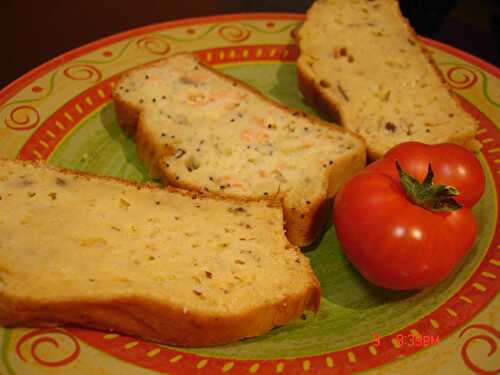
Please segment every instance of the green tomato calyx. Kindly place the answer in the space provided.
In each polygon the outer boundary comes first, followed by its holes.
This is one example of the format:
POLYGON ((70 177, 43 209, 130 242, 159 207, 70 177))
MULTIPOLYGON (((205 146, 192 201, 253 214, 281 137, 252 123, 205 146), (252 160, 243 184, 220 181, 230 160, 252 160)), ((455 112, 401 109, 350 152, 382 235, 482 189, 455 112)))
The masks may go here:
POLYGON ((432 211, 443 212, 450 212, 461 208, 463 205, 455 201, 454 197, 458 196, 459 192, 455 187, 451 186, 436 184, 432 182, 434 176, 430 162, 429 164, 427 174, 423 181, 419 182, 416 178, 409 174, 401 168, 399 161, 396 161, 396 167, 398 171, 401 185, 409 200, 415 204, 432 211))

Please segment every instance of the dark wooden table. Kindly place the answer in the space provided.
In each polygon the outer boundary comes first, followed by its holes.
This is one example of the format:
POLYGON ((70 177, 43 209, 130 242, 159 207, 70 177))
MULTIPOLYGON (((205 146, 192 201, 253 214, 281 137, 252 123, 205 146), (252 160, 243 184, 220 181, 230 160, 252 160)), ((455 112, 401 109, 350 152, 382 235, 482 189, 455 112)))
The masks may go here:
MULTIPOLYGON (((294 12, 303 13, 313 1, 307 0, 156 0, 44 0, 2 0, 0 6, 0 37, 2 52, 0 63, 0 88, 44 62, 65 52, 88 42, 126 30, 154 23, 183 18, 242 12, 294 12)), ((454 46, 473 54, 495 65, 499 65, 499 54, 492 28, 492 14, 499 9, 497 0, 401 0, 402 5, 419 33, 454 46)))

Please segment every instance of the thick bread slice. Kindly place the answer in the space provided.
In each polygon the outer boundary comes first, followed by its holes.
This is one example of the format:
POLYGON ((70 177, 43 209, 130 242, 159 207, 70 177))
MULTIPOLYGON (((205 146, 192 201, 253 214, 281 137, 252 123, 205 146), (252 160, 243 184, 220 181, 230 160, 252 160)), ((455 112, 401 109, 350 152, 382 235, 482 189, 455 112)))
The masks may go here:
POLYGON ((362 139, 345 130, 299 111, 290 110, 268 100, 252 88, 207 67, 190 54, 178 54, 161 61, 140 67, 125 74, 115 86, 114 95, 118 120, 126 132, 135 136, 139 154, 153 176, 161 176, 165 183, 192 190, 211 192, 224 195, 257 199, 264 197, 275 197, 282 200, 288 238, 296 245, 303 246, 312 242, 328 215, 327 203, 344 181, 365 166, 365 147, 362 139))
POLYGON ((419 42, 414 31, 401 14, 396 0, 318 0, 309 9, 305 22, 297 34, 300 54, 297 64, 300 89, 307 99, 335 117, 342 125, 364 137, 368 145, 368 155, 370 159, 379 158, 389 149, 399 143, 412 140, 432 144, 446 142, 456 143, 472 149, 477 148, 478 144, 474 139, 477 126, 476 121, 461 108, 455 96, 447 85, 429 53, 419 42))
POLYGON ((182 346, 207 346, 227 343, 241 338, 259 335, 300 316, 305 309, 318 310, 320 296, 319 285, 307 258, 288 242, 283 230, 282 210, 267 201, 249 202, 145 185, 141 186, 106 178, 79 174, 22 162, 0 161, 0 308, 0 324, 41 326, 71 323, 106 330, 111 330, 155 341, 182 346))

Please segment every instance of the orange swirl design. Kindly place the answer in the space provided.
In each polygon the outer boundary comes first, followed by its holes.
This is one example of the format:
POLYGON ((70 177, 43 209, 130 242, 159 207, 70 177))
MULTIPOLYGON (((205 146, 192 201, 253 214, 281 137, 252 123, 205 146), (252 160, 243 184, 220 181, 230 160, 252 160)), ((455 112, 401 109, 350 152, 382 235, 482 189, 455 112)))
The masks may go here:
POLYGON ((16 353, 23 362, 26 362, 26 358, 21 352, 21 348, 23 344, 32 339, 35 338, 31 343, 30 351, 31 355, 35 360, 38 363, 44 366, 51 367, 58 367, 66 365, 74 361, 80 355, 80 346, 77 340, 69 334, 59 329, 49 329, 46 328, 42 329, 38 329, 30 332, 21 337, 16 346, 16 353), (73 351, 65 357, 59 360, 49 360, 41 358, 37 351, 42 344, 50 344, 56 348, 60 349, 60 344, 57 339, 48 335, 55 335, 53 334, 65 336, 70 339, 74 346, 73 351))
POLYGON ((88 64, 77 64, 68 67, 63 71, 64 75, 69 78, 73 80, 86 81, 94 82, 98 82, 101 80, 102 76, 101 72, 93 66, 88 64))
POLYGON ((228 25, 226 26, 222 26, 218 31, 219 35, 224 39, 228 41, 236 43, 237 42, 241 42, 247 40, 251 34, 249 30, 235 25, 228 25))
POLYGON ((159 55, 163 55, 167 54, 170 50, 170 46, 168 42, 161 38, 149 36, 139 39, 136 43, 138 47, 152 54, 159 55))
POLYGON ((496 369, 492 370, 485 370, 477 366, 469 356, 468 349, 471 343, 476 340, 482 340, 486 342, 490 346, 490 350, 487 357, 489 357, 496 352, 497 348, 497 344, 495 340, 500 340, 500 332, 494 328, 490 326, 482 324, 475 324, 467 327, 460 333, 459 337, 462 337, 465 333, 471 329, 476 329, 485 331, 494 337, 489 336, 485 334, 480 334, 471 337, 467 339, 461 349, 461 355, 466 366, 476 373, 481 375, 496 374, 500 374, 500 367, 496 369))
POLYGON ((455 66, 457 67, 452 67, 447 71, 446 76, 449 82, 453 88, 457 89, 461 89, 461 90, 469 88, 477 82, 478 78, 475 72, 465 67, 459 67, 455 66))
POLYGON ((31 129, 35 127, 39 124, 40 120, 40 114, 34 107, 26 105, 21 105, 13 108, 7 118, 5 118, 4 123, 7 127, 13 130, 27 130, 31 129))

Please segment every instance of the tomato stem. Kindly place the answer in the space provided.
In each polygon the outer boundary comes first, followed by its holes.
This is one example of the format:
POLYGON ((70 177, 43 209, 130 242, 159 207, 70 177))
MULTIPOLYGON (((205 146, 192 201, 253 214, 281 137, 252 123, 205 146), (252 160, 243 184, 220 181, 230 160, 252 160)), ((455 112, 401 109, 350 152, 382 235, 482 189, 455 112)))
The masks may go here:
POLYGON ((431 165, 429 162, 427 174, 423 181, 419 182, 416 178, 409 174, 401 168, 399 161, 396 161, 396 165, 399 175, 401 184, 408 198, 414 203, 426 209, 433 211, 450 212, 458 209, 463 206, 452 198, 458 196, 459 192, 455 187, 446 185, 434 184, 432 181, 434 176, 431 165))

